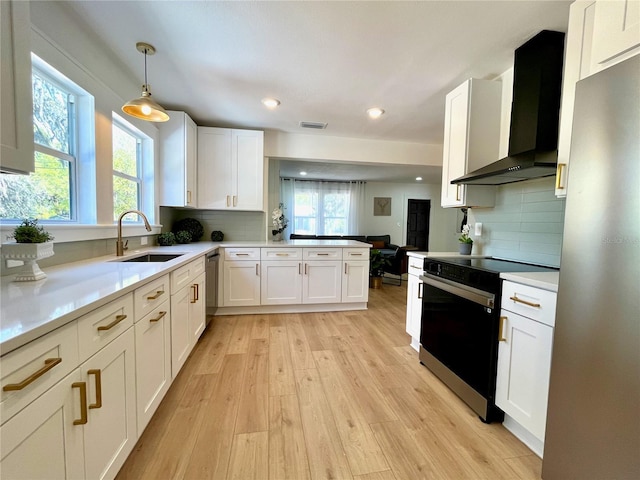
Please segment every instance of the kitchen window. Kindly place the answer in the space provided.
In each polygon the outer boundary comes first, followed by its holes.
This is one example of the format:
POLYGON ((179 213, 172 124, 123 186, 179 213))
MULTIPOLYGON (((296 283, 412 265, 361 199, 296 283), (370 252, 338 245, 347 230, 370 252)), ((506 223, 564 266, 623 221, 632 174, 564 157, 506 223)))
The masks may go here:
MULTIPOLYGON (((142 206, 142 190, 143 186, 142 173, 142 145, 144 137, 139 131, 118 116, 114 115, 112 127, 113 159, 113 216, 115 222, 123 211, 134 209, 141 210, 142 206)), ((129 214, 122 219, 126 221, 139 222, 139 217, 134 214, 129 214)))
POLYGON ((362 216, 360 210, 363 206, 364 182, 305 181, 307 180, 281 179, 281 199, 285 207, 285 216, 291 220, 292 224, 291 232, 300 234, 321 235, 359 235, 359 220, 362 216))
POLYGON ((77 156, 77 100, 75 92, 80 91, 79 87, 48 67, 49 72, 34 66, 32 75, 35 172, 27 176, 6 174, 0 175, 0 217, 4 220, 20 220, 26 218, 37 218, 41 220, 67 222, 77 220, 77 156))

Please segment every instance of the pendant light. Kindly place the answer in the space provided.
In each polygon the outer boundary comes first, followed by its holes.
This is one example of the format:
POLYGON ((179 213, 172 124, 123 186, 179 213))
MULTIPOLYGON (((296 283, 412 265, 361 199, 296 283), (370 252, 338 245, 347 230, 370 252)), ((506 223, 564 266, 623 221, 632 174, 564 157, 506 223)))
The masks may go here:
POLYGON ((155 49, 152 45, 139 41, 136 45, 137 50, 145 55, 144 69, 145 77, 141 97, 130 101, 122 107, 122 111, 131 116, 144 120, 154 122, 164 122, 169 120, 169 116, 166 112, 163 107, 151 99, 151 94, 149 86, 147 82, 147 55, 155 55, 155 49))

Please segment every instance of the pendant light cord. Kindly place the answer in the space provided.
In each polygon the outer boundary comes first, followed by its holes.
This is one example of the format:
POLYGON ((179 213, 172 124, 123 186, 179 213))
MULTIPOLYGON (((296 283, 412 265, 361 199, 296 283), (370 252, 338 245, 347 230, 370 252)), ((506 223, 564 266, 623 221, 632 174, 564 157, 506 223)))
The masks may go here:
POLYGON ((145 89, 149 90, 148 89, 147 76, 147 51, 148 51, 145 47, 144 52, 144 61, 145 69, 144 67, 145 73, 145 89))

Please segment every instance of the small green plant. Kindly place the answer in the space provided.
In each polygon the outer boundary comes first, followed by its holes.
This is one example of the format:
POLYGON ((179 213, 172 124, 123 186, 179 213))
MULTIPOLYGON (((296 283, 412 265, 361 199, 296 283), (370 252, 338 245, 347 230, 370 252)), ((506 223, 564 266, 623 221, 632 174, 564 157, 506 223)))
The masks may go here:
POLYGON ((370 254, 370 275, 373 277, 379 277, 383 276, 384 272, 383 266, 390 265, 391 263, 387 258, 383 257, 381 251, 377 249, 371 249, 370 254))
POLYGON ((166 232, 158 235, 157 239, 158 245, 163 246, 171 246, 175 244, 176 243, 176 239, 174 233, 170 232, 166 232))
POLYGON ((13 233, 6 238, 14 238, 17 243, 42 243, 53 240, 55 238, 43 229, 43 227, 37 224, 37 219, 25 219, 19 226, 15 228, 13 233))
POLYGON ((175 235, 176 241, 177 243, 182 244, 186 244, 191 242, 192 238, 192 236, 190 232, 186 231, 178 231, 175 235))
POLYGON ((462 228, 461 236, 458 239, 460 243, 473 244, 473 239, 469 237, 470 231, 470 226, 466 223, 462 228))

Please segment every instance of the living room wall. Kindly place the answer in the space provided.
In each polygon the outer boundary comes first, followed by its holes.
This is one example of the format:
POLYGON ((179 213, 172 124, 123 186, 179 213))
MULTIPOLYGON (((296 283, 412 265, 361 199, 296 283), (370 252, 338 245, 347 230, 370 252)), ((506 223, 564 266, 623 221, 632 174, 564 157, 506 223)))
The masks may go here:
POLYGON ((429 251, 457 251, 458 247, 456 228, 458 209, 445 209, 440 206, 441 188, 440 184, 367 182, 365 190, 366 199, 364 217, 361 224, 363 229, 362 234, 377 235, 387 234, 391 235, 391 242, 397 245, 406 245, 406 237, 407 203, 409 199, 431 199, 429 245, 429 251), (374 197, 391 197, 391 216, 374 216, 374 197))

